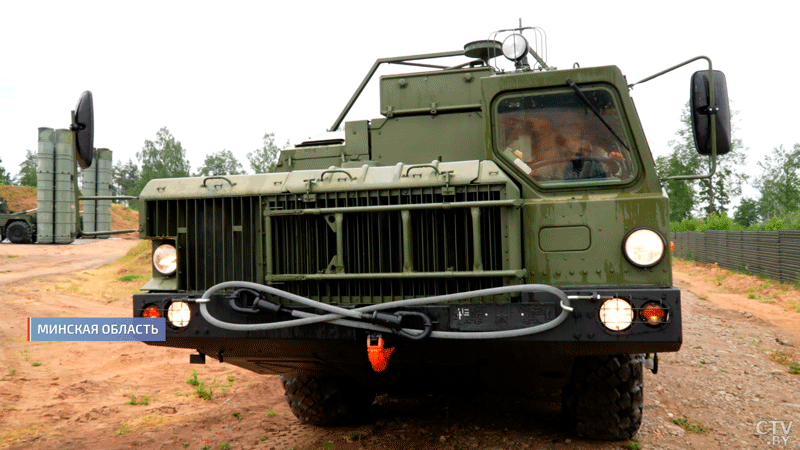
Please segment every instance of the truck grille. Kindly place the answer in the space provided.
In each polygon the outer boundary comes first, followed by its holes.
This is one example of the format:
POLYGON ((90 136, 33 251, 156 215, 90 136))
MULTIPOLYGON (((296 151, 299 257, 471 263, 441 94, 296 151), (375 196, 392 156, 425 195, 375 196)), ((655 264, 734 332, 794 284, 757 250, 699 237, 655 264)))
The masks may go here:
POLYGON ((263 283, 304 296, 331 303, 375 303, 500 286, 514 282, 521 264, 510 261, 507 241, 509 221, 519 218, 512 206, 503 203, 505 185, 472 185, 458 187, 444 196, 440 187, 321 193, 309 195, 298 194, 185 200, 155 200, 147 203, 147 237, 176 237, 179 255, 178 284, 180 290, 202 291, 219 282, 237 280, 263 283))

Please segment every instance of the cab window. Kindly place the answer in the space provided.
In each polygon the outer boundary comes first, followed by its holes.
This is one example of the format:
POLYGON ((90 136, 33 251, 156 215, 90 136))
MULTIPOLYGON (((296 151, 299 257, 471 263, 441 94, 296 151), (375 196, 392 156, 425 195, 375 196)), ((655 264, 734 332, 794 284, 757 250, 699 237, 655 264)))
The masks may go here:
POLYGON ((537 182, 544 185, 568 182, 624 182, 630 180, 635 173, 633 160, 614 98, 606 89, 584 89, 584 94, 597 113, 590 109, 572 90, 554 93, 507 96, 499 101, 496 108, 497 148, 505 156, 537 182))

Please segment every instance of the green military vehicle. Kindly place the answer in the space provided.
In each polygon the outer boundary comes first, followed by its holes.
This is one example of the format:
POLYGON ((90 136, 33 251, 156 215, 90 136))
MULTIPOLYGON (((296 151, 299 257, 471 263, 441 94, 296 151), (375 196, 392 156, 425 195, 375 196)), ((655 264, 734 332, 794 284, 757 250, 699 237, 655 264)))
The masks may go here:
MULTIPOLYGON (((333 426, 364 414, 378 393, 470 392, 493 389, 562 394, 564 414, 573 433, 595 439, 628 439, 640 427, 643 401, 643 365, 658 370, 650 353, 678 351, 682 343, 680 291, 672 286, 668 204, 624 76, 616 66, 556 70, 548 66, 522 34, 532 30, 521 28, 497 33, 506 38, 472 42, 459 51, 378 59, 328 133, 281 152, 276 173, 151 181, 141 193, 140 237, 152 241, 153 276, 133 299, 134 317, 167 317, 166 341, 148 344, 196 349, 189 362, 203 363, 207 356, 263 374, 281 374, 290 408, 302 422, 333 426), (342 121, 376 70, 385 63, 422 66, 424 71, 380 77, 380 119, 342 121), (450 67, 419 61, 464 56, 467 61, 450 67), (503 55, 515 64, 506 71, 495 66, 503 55)), ((730 148, 730 123, 723 73, 712 71, 710 66, 692 77, 692 101, 698 150, 715 158, 730 148)))
POLYGON ((32 243, 36 241, 36 215, 27 214, 32 211, 11 212, 8 207, 6 200, 0 196, 0 242, 7 238, 11 243, 20 244, 32 243))

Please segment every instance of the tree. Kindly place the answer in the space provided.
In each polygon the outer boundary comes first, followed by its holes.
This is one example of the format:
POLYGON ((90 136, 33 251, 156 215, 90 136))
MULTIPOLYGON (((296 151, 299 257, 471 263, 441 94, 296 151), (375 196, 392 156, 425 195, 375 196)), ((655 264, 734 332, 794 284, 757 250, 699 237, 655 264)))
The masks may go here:
POLYGON ((236 158, 230 150, 223 149, 222 151, 206 155, 205 161, 196 176, 232 175, 244 174, 245 172, 241 164, 236 158))
MULTIPOLYGON (((672 180, 666 182, 666 189, 670 199, 670 220, 679 222, 701 212, 707 217, 713 214, 727 214, 728 206, 734 198, 740 195, 742 184, 748 179, 747 175, 739 171, 744 166, 746 157, 742 141, 732 136, 731 150, 728 154, 718 157, 715 173, 711 179, 695 180, 672 180)), ((711 159, 700 156, 696 151, 691 123, 690 105, 686 103, 681 115, 682 127, 676 131, 677 139, 669 142, 672 152, 669 156, 662 156, 655 160, 660 177, 679 175, 709 173, 711 159)), ((732 127, 732 131, 736 132, 736 127, 732 127)))
MULTIPOLYGON (((691 125, 691 117, 689 113, 689 107, 688 102, 682 111, 681 120, 683 126, 676 131, 677 139, 669 141, 668 145, 673 149, 669 156, 661 156, 657 158, 656 165, 659 176, 663 178, 672 176, 698 173, 700 166, 700 158, 695 149, 691 125)), ((683 180, 671 180, 666 182, 665 187, 670 200, 670 222, 680 222, 691 217, 698 200, 698 195, 695 191, 694 182, 683 180)))
POLYGON ((118 196, 122 196, 133 195, 135 186, 140 176, 139 168, 130 158, 127 163, 123 164, 119 162, 113 166, 112 173, 112 185, 111 187, 113 195, 118 196))
POLYGON ((734 215, 734 221, 743 227, 748 228, 758 222, 760 217, 759 210, 758 201, 750 198, 743 198, 734 215))
POLYGON ((30 150, 26 150, 26 158, 20 165, 20 172, 18 176, 17 184, 22 186, 37 187, 37 155, 30 150))
MULTIPOLYGON (((247 156, 251 167, 255 174, 262 173, 274 172, 279 156, 280 150, 274 141, 274 133, 265 133, 263 137, 263 143, 262 148, 258 149, 254 152, 248 153, 247 156)), ((289 146, 289 141, 286 142, 285 148, 289 146)))
POLYGON ((767 219, 779 215, 800 210, 800 144, 795 144, 792 151, 787 151, 781 146, 774 149, 771 155, 766 156, 763 161, 757 162, 763 173, 756 179, 755 184, 761 195, 758 204, 762 219, 767 219))
POLYGON ((141 176, 133 187, 132 195, 139 195, 145 186, 150 180, 158 178, 169 178, 188 177, 190 173, 190 164, 181 143, 174 138, 165 126, 158 131, 155 141, 146 140, 141 151, 137 153, 137 157, 141 163, 141 176))
MULTIPOLYGON (((4 167, 1 165, 0 166, 0 185, 11 185, 12 183, 11 177, 10 173, 7 172, 4 167)), ((2 163, 2 159, 0 157, 0 164, 3 164, 2 163)))

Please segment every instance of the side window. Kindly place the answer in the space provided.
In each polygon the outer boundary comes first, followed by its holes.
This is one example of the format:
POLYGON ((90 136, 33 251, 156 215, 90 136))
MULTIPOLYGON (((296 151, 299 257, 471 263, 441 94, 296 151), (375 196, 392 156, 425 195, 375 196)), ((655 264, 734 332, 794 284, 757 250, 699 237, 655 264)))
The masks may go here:
POLYGON ((631 179, 635 173, 633 162, 621 123, 616 105, 611 94, 603 89, 585 90, 586 96, 598 112, 600 117, 583 103, 572 91, 557 93, 507 97, 498 102, 496 111, 497 137, 498 150, 534 179, 543 184, 568 181, 616 181, 623 182, 631 179))

